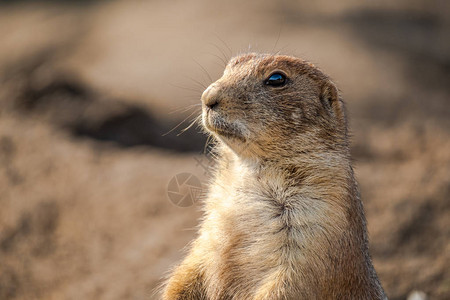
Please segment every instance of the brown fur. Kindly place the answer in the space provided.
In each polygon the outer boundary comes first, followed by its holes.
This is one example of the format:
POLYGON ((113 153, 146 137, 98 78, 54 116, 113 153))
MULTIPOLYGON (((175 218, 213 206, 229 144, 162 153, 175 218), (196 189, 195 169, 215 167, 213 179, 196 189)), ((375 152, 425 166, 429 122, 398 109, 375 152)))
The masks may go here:
POLYGON ((344 105, 333 82, 317 68, 301 59, 281 55, 245 54, 232 59, 221 78, 210 86, 203 94, 203 125, 217 139, 218 167, 205 204, 205 216, 200 228, 199 237, 194 241, 190 252, 181 265, 177 267, 167 284, 163 299, 255 300, 262 299, 382 299, 386 298, 370 259, 365 218, 350 160, 347 127, 344 105), (263 83, 276 70, 286 73, 288 81, 284 87, 271 87, 263 83), (215 102, 214 108, 207 108, 215 102))

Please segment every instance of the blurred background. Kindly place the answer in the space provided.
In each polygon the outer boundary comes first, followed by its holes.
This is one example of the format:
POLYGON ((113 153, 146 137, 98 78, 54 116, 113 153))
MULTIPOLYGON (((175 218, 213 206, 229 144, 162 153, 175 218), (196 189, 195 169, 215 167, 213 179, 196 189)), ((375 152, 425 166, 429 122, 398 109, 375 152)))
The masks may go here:
POLYGON ((414 289, 422 291, 431 299, 450 299, 450 2, 445 0, 243 1, 137 1, 0 1, 0 299, 157 299, 152 293, 168 270, 183 257, 183 248, 195 237, 201 203, 180 207, 168 200, 167 189, 170 180, 179 173, 190 172, 203 182, 209 175, 202 166, 208 162, 203 153, 206 139, 195 126, 179 134, 199 113, 199 99, 204 88, 220 76, 225 62, 233 55, 250 51, 291 54, 312 61, 333 78, 340 88, 349 110, 356 173, 367 215, 373 260, 389 299, 406 299, 414 289))

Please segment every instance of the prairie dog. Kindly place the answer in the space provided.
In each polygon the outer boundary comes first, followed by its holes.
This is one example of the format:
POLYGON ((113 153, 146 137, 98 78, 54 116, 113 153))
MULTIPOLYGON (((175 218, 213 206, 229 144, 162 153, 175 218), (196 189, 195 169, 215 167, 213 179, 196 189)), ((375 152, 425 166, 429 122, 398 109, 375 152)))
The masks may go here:
POLYGON ((207 88, 201 97, 203 126, 217 141, 218 166, 205 203, 205 215, 197 237, 184 261, 175 269, 165 288, 163 299, 253 300, 268 299, 387 299, 369 257, 366 222, 358 188, 351 165, 344 103, 331 79, 311 64, 298 58, 288 56, 250 53, 235 57, 228 63, 222 77, 207 88))

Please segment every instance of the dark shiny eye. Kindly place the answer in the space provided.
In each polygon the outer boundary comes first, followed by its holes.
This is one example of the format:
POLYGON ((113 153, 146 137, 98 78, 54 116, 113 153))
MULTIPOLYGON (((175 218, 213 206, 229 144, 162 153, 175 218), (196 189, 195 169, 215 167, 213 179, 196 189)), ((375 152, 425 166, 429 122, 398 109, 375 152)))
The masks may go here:
POLYGON ((286 77, 284 74, 277 72, 278 73, 274 73, 267 78, 265 82, 265 85, 267 85, 275 87, 279 87, 285 85, 286 81, 286 77))

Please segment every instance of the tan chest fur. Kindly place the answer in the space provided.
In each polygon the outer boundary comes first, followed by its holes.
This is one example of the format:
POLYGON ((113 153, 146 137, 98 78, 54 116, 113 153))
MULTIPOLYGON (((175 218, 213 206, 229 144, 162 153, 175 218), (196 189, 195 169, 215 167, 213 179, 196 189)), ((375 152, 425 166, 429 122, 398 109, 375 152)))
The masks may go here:
MULTIPOLYGON (((210 295, 218 295, 225 290, 236 299, 251 299, 261 293, 261 299, 266 299, 265 285, 270 289, 272 284, 279 284, 287 275, 295 281, 297 292, 292 297, 298 297, 299 293, 304 293, 304 297, 315 297, 305 292, 318 280, 317 276, 322 273, 326 280, 327 261, 323 259, 323 253, 330 249, 330 244, 335 242, 332 238, 338 239, 341 232, 349 225, 343 207, 339 207, 339 198, 334 201, 322 201, 323 197, 339 197, 340 195, 330 195, 327 189, 322 189, 320 183, 324 178, 307 178, 311 181, 318 180, 316 188, 306 183, 289 186, 285 178, 275 170, 268 169, 262 170, 251 164, 247 164, 237 160, 230 163, 214 182, 206 203, 206 214, 196 246, 202 251, 201 255, 208 267, 205 271, 210 295), (309 266, 315 266, 314 279, 310 275, 309 266)), ((216 299, 227 298, 223 295, 216 299)))

